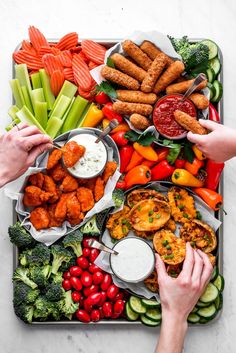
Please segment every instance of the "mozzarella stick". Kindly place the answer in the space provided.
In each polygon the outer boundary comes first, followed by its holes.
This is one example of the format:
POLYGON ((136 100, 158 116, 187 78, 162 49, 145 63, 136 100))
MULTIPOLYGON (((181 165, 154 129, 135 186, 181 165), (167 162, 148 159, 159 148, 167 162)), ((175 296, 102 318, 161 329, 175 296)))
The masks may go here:
MULTIPOLYGON (((190 79, 192 80, 181 81, 183 82, 176 83, 169 85, 166 89, 166 93, 168 94, 181 93, 185 93, 192 84, 194 81, 194 79, 190 79)), ((196 90, 200 90, 206 87, 207 85, 207 80, 203 80, 196 88, 196 90)))
POLYGON ((184 64, 180 61, 175 61, 169 66, 159 78, 156 83, 154 87, 154 93, 158 93, 165 90, 168 85, 179 77, 184 70, 185 69, 184 64))
POLYGON ((130 40, 126 40, 122 43, 122 47, 125 52, 136 62, 145 70, 148 70, 152 63, 152 60, 134 43, 130 40))
POLYGON ((166 65, 166 58, 164 54, 162 53, 160 53, 154 60, 151 65, 147 72, 143 81, 141 85, 141 89, 142 91, 147 93, 152 92, 153 89, 157 80, 161 74, 166 65))
POLYGON ((117 84, 132 90, 138 90, 140 86, 139 82, 135 79, 115 69, 111 68, 107 66, 104 66, 101 71, 101 74, 104 78, 117 84))
POLYGON ((130 115, 135 113, 140 114, 146 116, 150 115, 153 109, 153 108, 151 105, 147 104, 136 103, 120 102, 115 102, 113 105, 113 110, 117 113, 123 115, 130 115))
POLYGON ((140 91, 122 90, 118 90, 116 91, 118 100, 125 101, 125 102, 138 103, 153 104, 156 102, 157 98, 156 94, 152 93, 144 93, 140 91))
POLYGON ((168 66, 174 62, 174 60, 164 53, 151 42, 146 40, 141 44, 140 49, 142 49, 153 61, 159 54, 163 53, 165 55, 167 63, 167 67, 168 66))
POLYGON ((142 82, 146 74, 146 71, 136 65, 122 55, 117 53, 116 53, 112 55, 111 58, 114 63, 115 67, 122 71, 123 72, 134 78, 140 82, 142 82))
POLYGON ((194 104, 197 108, 202 110, 207 108, 209 105, 209 100, 202 94, 198 93, 194 93, 192 94, 188 97, 194 104))
POLYGON ((190 131, 195 134, 205 135, 209 132, 203 127, 200 124, 195 118, 191 116, 186 113, 179 110, 176 110, 174 113, 174 117, 178 124, 182 126, 185 130, 190 131))

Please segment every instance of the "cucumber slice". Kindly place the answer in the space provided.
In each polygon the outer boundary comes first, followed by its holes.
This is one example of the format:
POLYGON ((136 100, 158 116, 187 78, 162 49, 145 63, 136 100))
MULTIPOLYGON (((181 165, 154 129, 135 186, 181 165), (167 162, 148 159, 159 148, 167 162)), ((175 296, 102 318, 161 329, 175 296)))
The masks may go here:
POLYGON ((198 308, 205 307, 209 306, 209 303, 203 303, 200 301, 198 301, 196 305, 198 308))
POLYGON ((216 92, 214 96, 211 100, 213 102, 219 102, 222 96, 223 92, 223 88, 221 82, 220 82, 217 80, 216 79, 213 83, 213 87, 215 88, 216 92))
POLYGON ((160 325, 160 321, 154 321, 148 318, 143 314, 139 317, 141 318, 141 322, 145 325, 153 327, 155 326, 159 326, 160 325))
POLYGON ((145 312, 146 317, 154 321, 160 321, 162 316, 160 311, 159 309, 155 309, 149 308, 151 309, 147 309, 146 314, 145 312))
POLYGON ((209 320, 206 319, 201 317, 199 323, 202 324, 207 324, 209 320))
POLYGON ((129 304, 131 309, 135 312, 139 314, 145 314, 147 310, 147 309, 142 303, 141 299, 137 297, 133 296, 131 296, 129 300, 129 304))
POLYGON ((198 323, 200 320, 200 316, 198 314, 194 313, 190 313, 187 319, 188 322, 194 324, 198 323))
POLYGON ((206 288, 204 292, 200 298, 200 301, 204 303, 210 303, 214 301, 217 297, 219 292, 217 288, 214 284, 210 283, 209 283, 206 288))
POLYGON ((198 310, 197 306, 196 308, 195 306, 191 312, 192 313, 196 313, 198 310))
POLYGON ((207 45, 209 49, 209 60, 210 60, 216 57, 218 53, 218 47, 215 42, 214 42, 211 40, 204 40, 202 41, 201 42, 201 43, 207 45))
POLYGON ((139 318, 139 314, 135 313, 130 307, 129 303, 127 301, 126 306, 126 316, 129 321, 135 321, 139 318))
POLYGON ((210 68, 206 70, 206 74, 207 76, 208 82, 213 83, 213 82, 215 79, 215 73, 213 69, 211 68, 210 68))
POLYGON ((219 274, 213 283, 218 289, 221 293, 224 289, 224 280, 223 276, 222 276, 219 274))
POLYGON ((216 265, 213 270, 211 278, 211 282, 212 282, 218 277, 219 273, 219 269, 216 265))
POLYGON ((209 61, 209 64, 211 68, 212 68, 215 73, 216 76, 220 73, 221 69, 221 65, 220 61, 218 57, 215 58, 209 61))
POLYGON ((208 81, 207 87, 209 88, 210 92, 210 100, 215 96, 216 92, 216 90, 214 86, 209 82, 208 81))
POLYGON ((222 309, 223 305, 223 297, 221 293, 220 293, 218 297, 216 299, 214 303, 215 303, 216 308, 218 311, 222 309))
POLYGON ((198 311, 198 315, 199 315, 204 318, 209 320, 213 319, 213 316, 214 318, 217 312, 217 308, 216 310, 215 304, 211 304, 211 305, 205 308, 200 308, 198 311))
POLYGON ((160 301, 152 299, 143 299, 141 300, 143 305, 148 308, 159 308, 161 304, 160 301))

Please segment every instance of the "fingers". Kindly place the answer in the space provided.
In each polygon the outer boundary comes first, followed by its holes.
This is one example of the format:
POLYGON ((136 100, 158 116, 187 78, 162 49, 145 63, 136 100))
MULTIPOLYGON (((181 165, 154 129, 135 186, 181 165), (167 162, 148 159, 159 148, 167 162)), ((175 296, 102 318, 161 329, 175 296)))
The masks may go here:
POLYGON ((202 126, 211 131, 217 130, 217 129, 221 128, 221 124, 215 122, 210 120, 200 119, 199 118, 199 122, 202 126))
POLYGON ((167 277, 168 277, 164 263, 161 259, 159 255, 160 254, 155 254, 156 256, 156 268, 158 275, 158 277, 159 281, 166 278, 167 277))
POLYGON ((22 130, 28 127, 28 124, 23 122, 24 123, 20 123, 13 127, 8 133, 8 134, 12 134, 11 135, 16 133, 20 131, 18 130, 22 130))
POLYGON ((18 136, 23 137, 27 137, 38 134, 42 134, 41 132, 36 126, 32 125, 33 126, 28 126, 23 129, 20 129, 18 132, 18 136))
POLYGON ((204 265, 203 259, 202 258, 198 253, 196 250, 193 251, 194 255, 194 265, 192 275, 192 281, 196 284, 194 285, 200 286, 201 282, 201 277, 204 265))
POLYGON ((206 139, 206 135, 193 134, 192 132, 188 132, 187 137, 188 140, 193 143, 201 145, 204 141, 205 142, 206 139))
POLYGON ((32 149, 29 154, 28 157, 27 161, 29 166, 33 165, 37 157, 44 152, 48 150, 52 147, 51 143, 45 143, 33 148, 32 149))
POLYGON ((201 279, 201 285, 202 289, 204 289, 206 285, 209 281, 211 277, 213 269, 213 267, 207 255, 200 250, 197 250, 198 255, 201 257, 204 265, 203 267, 201 279))
POLYGON ((186 277, 184 278, 189 279, 192 275, 192 273, 194 265, 194 251, 190 244, 189 245, 189 241, 186 245, 186 256, 183 264, 183 268, 180 275, 182 277, 186 277))
POLYGON ((25 151, 30 151, 33 147, 43 144, 53 143, 52 142, 49 136, 45 135, 41 133, 30 136, 22 138, 22 143, 24 147, 25 151))

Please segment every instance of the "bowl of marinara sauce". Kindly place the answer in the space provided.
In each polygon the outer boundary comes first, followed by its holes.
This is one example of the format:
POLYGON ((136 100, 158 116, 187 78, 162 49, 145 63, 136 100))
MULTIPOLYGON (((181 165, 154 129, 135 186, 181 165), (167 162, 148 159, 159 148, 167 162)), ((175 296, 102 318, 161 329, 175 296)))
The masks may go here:
POLYGON ((177 123, 174 117, 174 110, 180 110, 188 114, 193 117, 197 118, 197 114, 196 109, 193 103, 189 99, 185 99, 185 100, 181 102, 183 95, 179 94, 173 94, 171 95, 167 95, 158 100, 154 108, 152 118, 153 116, 153 122, 157 131, 163 136, 167 138, 175 140, 184 138, 187 134, 187 131, 177 123))

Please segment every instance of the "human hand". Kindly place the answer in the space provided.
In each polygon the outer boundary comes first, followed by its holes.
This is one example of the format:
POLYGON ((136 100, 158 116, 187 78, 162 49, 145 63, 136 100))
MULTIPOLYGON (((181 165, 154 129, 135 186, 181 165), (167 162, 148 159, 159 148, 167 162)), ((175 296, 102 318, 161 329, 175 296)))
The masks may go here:
POLYGON ((188 242, 186 245, 186 257, 184 262, 182 271, 177 278, 173 278, 168 275, 164 263, 158 254, 156 257, 156 267, 158 275, 159 290, 162 307, 162 316, 164 320, 166 316, 170 319, 176 319, 182 321, 186 321, 189 314, 199 299, 211 277, 213 268, 206 254, 199 250, 194 250, 188 242))
POLYGON ((42 153, 47 150, 51 148, 52 142, 49 136, 42 134, 38 128, 34 126, 29 126, 25 123, 20 123, 17 128, 16 126, 9 132, 0 136, 0 187, 13 180, 14 180, 24 173, 34 162, 37 157, 42 153))
POLYGON ((200 119, 199 122, 202 126, 211 131, 208 135, 202 135, 194 134, 191 132, 188 133, 187 137, 190 142, 195 143, 198 149, 201 150, 206 157, 216 162, 224 162, 236 156, 236 130, 230 128, 212 121, 208 120, 204 120, 200 119))

